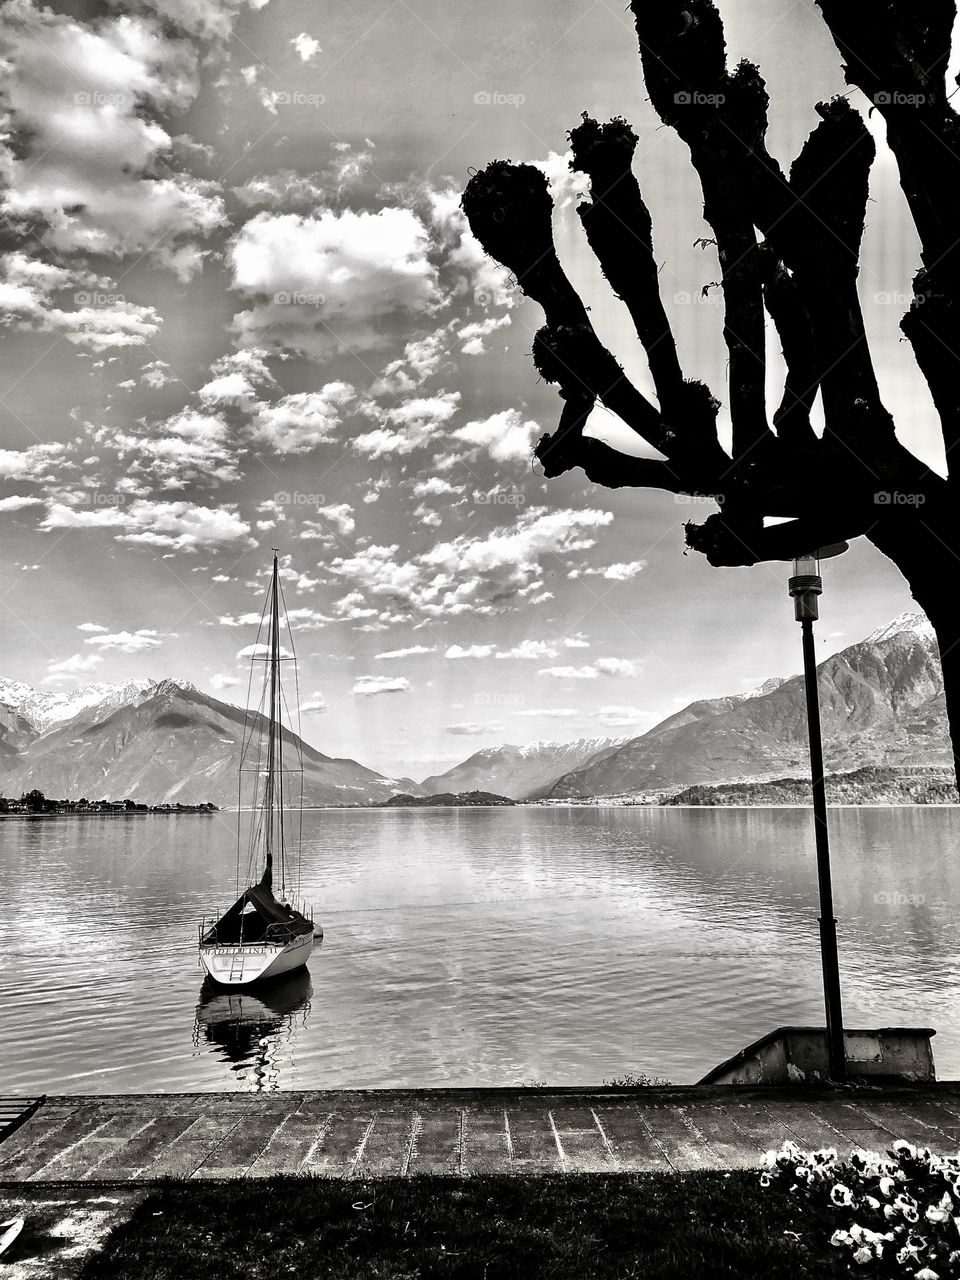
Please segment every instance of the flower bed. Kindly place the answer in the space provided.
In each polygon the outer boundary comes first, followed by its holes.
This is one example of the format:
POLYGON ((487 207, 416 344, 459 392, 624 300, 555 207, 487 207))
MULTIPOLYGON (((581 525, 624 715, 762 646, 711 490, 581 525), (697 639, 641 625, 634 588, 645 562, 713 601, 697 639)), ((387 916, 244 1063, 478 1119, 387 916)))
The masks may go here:
POLYGON ((858 1148, 843 1162, 834 1148, 805 1153, 792 1141, 767 1154, 760 1185, 806 1200, 813 1207, 832 1209, 838 1222, 829 1243, 847 1252, 851 1262, 877 1276, 909 1276, 917 1280, 944 1280, 960 1276, 960 1154, 942 1156, 900 1140, 884 1155, 858 1148))

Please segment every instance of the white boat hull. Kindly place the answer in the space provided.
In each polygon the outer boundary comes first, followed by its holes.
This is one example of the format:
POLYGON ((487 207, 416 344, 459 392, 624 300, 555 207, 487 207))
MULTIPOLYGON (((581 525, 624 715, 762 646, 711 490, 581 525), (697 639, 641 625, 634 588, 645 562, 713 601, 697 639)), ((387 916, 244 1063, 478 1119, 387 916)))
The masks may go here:
POLYGON ((202 966, 211 979, 224 986, 243 986, 288 972, 305 965, 313 949, 313 932, 300 935, 286 943, 246 943, 230 945, 201 944, 199 953, 202 966))

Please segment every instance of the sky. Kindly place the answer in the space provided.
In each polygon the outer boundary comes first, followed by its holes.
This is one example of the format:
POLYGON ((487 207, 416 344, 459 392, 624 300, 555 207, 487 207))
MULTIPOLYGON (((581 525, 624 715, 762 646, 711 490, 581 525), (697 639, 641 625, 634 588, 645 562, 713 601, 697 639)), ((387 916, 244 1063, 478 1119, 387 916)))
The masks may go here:
MULTIPOLYGON (((546 484, 531 447, 558 419, 558 397, 534 372, 528 352, 541 315, 477 246, 457 205, 470 172, 497 157, 540 164, 552 183, 558 252, 604 338, 639 387, 654 398, 626 311, 607 289, 580 232, 566 136, 582 114, 627 117, 641 136, 635 167, 652 216, 663 291, 686 370, 726 400, 722 309, 709 283, 719 278, 699 191, 682 144, 653 115, 643 87, 630 15, 616 0, 490 0, 481 7, 450 0, 152 0, 7 1, 0 16, 4 127, 0 143, 0 520, 3 632, 0 673, 45 689, 172 675, 229 701, 242 700, 273 547, 278 547, 297 652, 306 739, 326 754, 352 757, 383 772, 422 777, 499 742, 635 736, 694 698, 739 692, 800 667, 785 564, 718 571, 683 549, 682 523, 716 507, 660 492, 597 488, 577 470, 546 484)), ((877 113, 851 92, 879 143, 859 286, 883 393, 904 442, 941 473, 944 454, 929 394, 898 331, 919 254, 877 113)), ((815 102, 845 90, 839 59, 812 0, 724 0, 729 58, 759 61, 771 96, 770 150, 787 166, 816 122, 815 102)), ((914 605, 899 572, 862 539, 826 566, 818 642, 824 657, 914 605)), ((589 430, 639 454, 624 427, 598 410, 589 430)), ((782 367, 771 335, 768 376, 771 407, 779 401, 782 367)))

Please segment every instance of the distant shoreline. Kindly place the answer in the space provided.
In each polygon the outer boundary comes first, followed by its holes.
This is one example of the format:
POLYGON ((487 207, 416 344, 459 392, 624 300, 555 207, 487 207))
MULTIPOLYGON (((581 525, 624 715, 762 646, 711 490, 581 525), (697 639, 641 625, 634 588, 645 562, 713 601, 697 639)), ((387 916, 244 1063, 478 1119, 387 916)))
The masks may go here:
POLYGON ((0 821, 43 821, 78 818, 87 819, 128 819, 212 816, 216 813, 227 812, 223 809, 211 810, 196 809, 166 810, 118 812, 104 811, 49 813, 10 813, 0 814, 0 821))

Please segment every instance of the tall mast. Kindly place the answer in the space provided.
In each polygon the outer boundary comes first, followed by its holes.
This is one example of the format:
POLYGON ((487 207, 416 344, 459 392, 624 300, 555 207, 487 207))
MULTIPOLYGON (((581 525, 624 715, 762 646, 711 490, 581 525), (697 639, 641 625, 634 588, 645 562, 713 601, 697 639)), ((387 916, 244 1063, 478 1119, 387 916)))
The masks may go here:
POLYGON ((265 793, 265 868, 261 883, 265 888, 272 889, 273 850, 276 771, 276 753, 279 717, 279 619, 278 550, 274 548, 271 593, 270 652, 270 708, 268 738, 268 766, 265 793))

